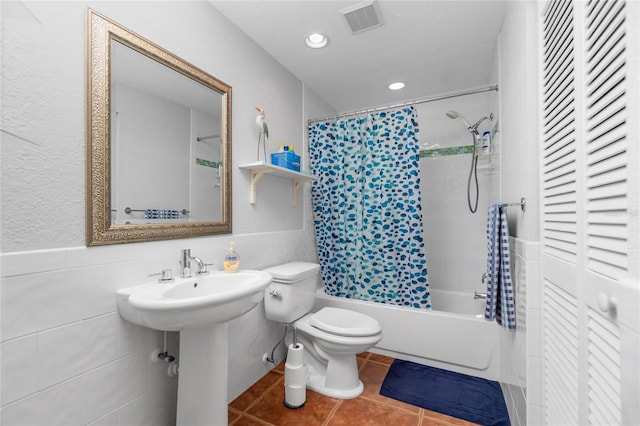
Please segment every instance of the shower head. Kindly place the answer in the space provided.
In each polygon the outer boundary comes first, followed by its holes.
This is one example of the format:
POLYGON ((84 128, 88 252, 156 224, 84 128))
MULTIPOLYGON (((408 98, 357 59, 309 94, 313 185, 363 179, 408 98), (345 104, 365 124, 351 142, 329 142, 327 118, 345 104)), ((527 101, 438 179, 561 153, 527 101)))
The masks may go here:
POLYGON ((449 118, 454 119, 459 119, 464 123, 467 128, 471 128, 469 124, 464 117, 460 113, 456 111, 451 110, 446 113, 446 114, 449 118))
POLYGON ((446 114, 449 118, 454 119, 460 119, 471 133, 475 135, 479 135, 478 128, 480 124, 484 121, 488 119, 493 121, 493 114, 491 114, 482 118, 472 125, 469 124, 464 117, 460 113, 456 111, 450 110, 446 114))

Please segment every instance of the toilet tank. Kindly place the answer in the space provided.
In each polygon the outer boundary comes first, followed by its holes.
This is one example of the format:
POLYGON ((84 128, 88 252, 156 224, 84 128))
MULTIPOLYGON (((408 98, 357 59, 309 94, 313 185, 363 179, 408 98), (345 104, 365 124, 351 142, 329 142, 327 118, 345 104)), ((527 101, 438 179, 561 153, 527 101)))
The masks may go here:
POLYGON ((283 323, 291 323, 306 314, 312 309, 315 299, 315 291, 320 281, 320 267, 317 263, 299 262, 293 262, 271 267, 264 270, 272 275, 272 282, 265 291, 265 308, 267 319, 283 323))

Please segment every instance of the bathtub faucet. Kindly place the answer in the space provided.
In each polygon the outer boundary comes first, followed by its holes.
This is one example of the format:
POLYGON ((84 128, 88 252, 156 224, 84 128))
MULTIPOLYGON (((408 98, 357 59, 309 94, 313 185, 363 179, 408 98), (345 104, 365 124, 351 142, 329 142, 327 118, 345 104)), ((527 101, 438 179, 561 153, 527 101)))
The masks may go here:
MULTIPOLYGON (((480 293, 476 291, 474 291, 474 298, 475 300, 480 299, 485 299, 485 301, 487 297, 486 293, 480 293)), ((481 280, 482 284, 484 285, 486 282, 487 277, 487 273, 485 271, 482 275, 481 280)))
POLYGON ((474 299, 485 299, 485 301, 487 297, 486 293, 480 293, 476 291, 474 291, 474 299))

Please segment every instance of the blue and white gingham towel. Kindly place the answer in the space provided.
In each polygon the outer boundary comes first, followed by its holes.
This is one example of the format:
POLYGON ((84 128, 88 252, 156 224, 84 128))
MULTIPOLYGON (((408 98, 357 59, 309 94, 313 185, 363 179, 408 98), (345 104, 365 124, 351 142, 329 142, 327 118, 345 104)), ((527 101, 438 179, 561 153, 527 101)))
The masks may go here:
POLYGON ((180 214, 179 210, 159 209, 145 209, 145 219, 178 219, 180 214))
POLYGON ((505 203, 497 203, 490 206, 488 211, 487 234, 487 249, 488 253, 487 262, 487 293, 485 313, 485 319, 490 320, 496 319, 497 323, 509 330, 515 330, 516 326, 515 315, 515 302, 510 263, 509 240, 506 207, 505 203))

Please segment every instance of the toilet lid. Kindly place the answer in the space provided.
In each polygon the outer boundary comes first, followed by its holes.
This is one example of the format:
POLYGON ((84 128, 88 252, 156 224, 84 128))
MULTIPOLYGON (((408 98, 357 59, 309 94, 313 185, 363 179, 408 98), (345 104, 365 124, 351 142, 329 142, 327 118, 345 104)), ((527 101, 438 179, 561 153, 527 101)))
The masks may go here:
POLYGON ((337 308, 325 307, 310 317, 309 322, 312 326, 329 333, 345 336, 369 336, 377 334, 381 332, 381 327, 377 320, 361 313, 337 308))
POLYGON ((289 284, 293 282, 300 281, 318 274, 320 267, 318 264, 306 262, 291 262, 285 264, 273 266, 264 270, 272 275, 274 282, 285 283, 289 284))

